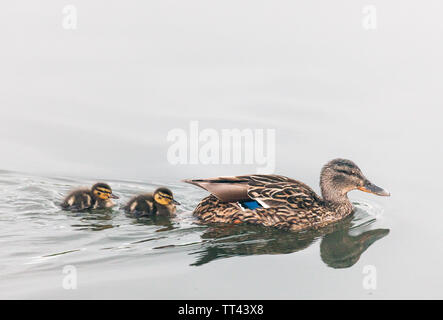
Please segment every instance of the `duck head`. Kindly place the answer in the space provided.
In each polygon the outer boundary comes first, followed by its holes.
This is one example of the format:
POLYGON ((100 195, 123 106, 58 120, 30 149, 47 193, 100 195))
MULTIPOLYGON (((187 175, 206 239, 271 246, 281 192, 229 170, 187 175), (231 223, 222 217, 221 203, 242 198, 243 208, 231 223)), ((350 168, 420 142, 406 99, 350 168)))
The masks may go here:
POLYGON ((112 190, 108 184, 104 183, 97 183, 92 186, 91 190, 94 197, 98 200, 103 200, 105 201, 111 199, 118 199, 119 197, 112 193, 112 190))
POLYGON ((157 206, 158 210, 160 214, 168 214, 175 213, 176 209, 176 205, 180 205, 180 203, 173 198, 173 196, 172 191, 167 188, 162 187, 155 190, 153 195, 155 203, 157 206))
POLYGON ((390 193, 386 190, 370 182, 363 174, 359 167, 352 161, 344 159, 335 159, 325 164, 321 171, 320 186, 324 200, 334 203, 338 203, 348 201, 347 196, 348 191, 359 190, 381 196, 390 196, 390 193))

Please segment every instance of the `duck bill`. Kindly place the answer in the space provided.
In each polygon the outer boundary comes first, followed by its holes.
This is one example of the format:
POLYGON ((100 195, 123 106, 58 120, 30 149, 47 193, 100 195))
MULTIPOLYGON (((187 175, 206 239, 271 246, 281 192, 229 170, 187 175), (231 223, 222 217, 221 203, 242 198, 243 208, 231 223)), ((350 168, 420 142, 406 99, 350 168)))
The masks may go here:
POLYGON ((112 195, 111 193, 110 198, 115 199, 119 199, 119 197, 117 195, 113 194, 112 195))
POLYGON ((364 185, 364 186, 358 188, 359 190, 370 193, 380 196, 390 196, 390 193, 386 190, 371 183, 372 182, 367 181, 364 185))
POLYGON ((181 203, 177 201, 174 199, 173 198, 172 203, 176 205, 181 205, 181 203))

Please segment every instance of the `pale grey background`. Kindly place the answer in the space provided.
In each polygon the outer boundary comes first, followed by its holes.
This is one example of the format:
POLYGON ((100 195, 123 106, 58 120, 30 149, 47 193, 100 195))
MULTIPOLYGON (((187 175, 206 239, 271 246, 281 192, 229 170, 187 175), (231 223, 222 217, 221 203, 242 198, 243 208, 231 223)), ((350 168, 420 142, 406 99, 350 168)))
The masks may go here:
MULTIPOLYGON (((384 224, 392 228, 391 234, 371 248, 356 268, 348 270, 317 269, 311 275, 304 259, 313 250, 282 257, 277 264, 259 256, 245 261, 244 271, 260 264, 286 275, 298 268, 299 282, 289 291, 288 277, 269 278, 264 285, 239 273, 238 282, 221 279, 217 292, 211 286, 194 290, 194 282, 187 286, 179 281, 213 281, 221 270, 241 270, 233 258, 203 269, 184 270, 172 263, 176 271, 148 279, 155 291, 146 291, 146 285, 137 289, 138 277, 126 283, 126 291, 138 297, 219 298, 370 297, 361 287, 361 268, 366 264, 377 264, 380 277, 379 288, 372 297, 441 298, 442 271, 441 246, 441 166, 443 155, 441 146, 443 26, 441 1, 321 1, 203 0, 97 1, 28 1, 4 1, 0 6, 0 145, 1 153, 0 168, 45 176, 62 176, 111 179, 176 181, 180 179, 255 172, 255 166, 171 166, 166 160, 166 133, 173 128, 187 128, 190 120, 199 120, 201 128, 272 128, 277 132, 276 172, 300 179, 318 191, 318 177, 321 166, 332 157, 343 157, 353 159, 373 182, 389 189, 393 196, 388 200, 360 194, 359 198, 379 205, 385 212, 384 224), (78 30, 62 29, 62 7, 71 3, 78 8, 78 30), (377 5, 378 29, 367 31, 362 28, 362 7, 367 4, 377 5), (162 286, 163 281, 173 281, 177 286, 162 286), (242 283, 233 292, 233 283, 242 283), (321 280, 310 283, 311 276, 321 280)), ((94 270, 97 296, 87 289, 73 293, 78 297, 115 297, 107 288, 108 277, 100 281, 101 267, 94 270)), ((30 276, 33 284, 49 283, 43 278, 30 276)), ((70 297, 68 292, 53 292, 53 296, 70 297)))
POLYGON ((166 134, 172 128, 187 128, 190 120, 199 120, 201 128, 277 128, 277 172, 302 175, 306 166, 316 170, 331 157, 339 156, 351 158, 374 171, 389 168, 392 175, 402 175, 419 170, 437 168, 441 158, 440 133, 442 31, 441 15, 443 4, 439 1, 406 1, 372 2, 378 9, 378 30, 366 32, 361 25, 365 1, 198 1, 78 1, 69 2, 51 1, 10 1, 1 5, 0 95, 2 168, 22 171, 125 178, 179 177, 256 171, 254 167, 170 166, 166 158, 166 134), (71 3, 78 8, 78 29, 74 31, 62 29, 62 7, 71 3))

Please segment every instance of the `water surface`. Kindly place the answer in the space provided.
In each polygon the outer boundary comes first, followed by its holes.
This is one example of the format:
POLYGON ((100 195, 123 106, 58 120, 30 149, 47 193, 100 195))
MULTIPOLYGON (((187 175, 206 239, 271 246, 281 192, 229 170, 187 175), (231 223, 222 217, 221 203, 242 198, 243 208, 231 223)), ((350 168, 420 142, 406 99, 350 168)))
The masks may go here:
MULTIPOLYGON (((180 183, 162 183, 172 189, 182 204, 175 218, 134 218, 126 216, 119 206, 110 210, 97 210, 90 212, 70 212, 60 210, 58 205, 69 190, 78 185, 90 185, 92 181, 63 178, 48 178, 3 171, 0 180, 1 191, 4 197, 0 211, 1 215, 1 294, 3 298, 213 298, 221 297, 293 298, 310 296, 301 290, 302 286, 322 286, 332 282, 318 279, 319 274, 330 274, 334 278, 344 272, 353 275, 341 285, 351 282, 357 296, 368 294, 361 286, 363 266, 376 261, 379 269, 384 270, 377 257, 383 255, 389 236, 389 224, 383 221, 383 209, 375 203, 354 201, 355 213, 339 223, 319 230, 297 233, 256 226, 204 226, 197 223, 190 212, 206 192, 180 183), (78 288, 74 290, 63 290, 63 268, 74 265, 78 274, 78 288), (288 281, 280 293, 266 291, 254 292, 248 286, 273 286, 288 281), (288 287, 290 283, 297 284, 296 290, 288 287), (307 283, 303 283, 307 275, 313 278, 307 283)), ((120 196, 119 204, 125 203, 134 193, 155 189, 161 182, 150 183, 109 180, 114 192, 120 196)), ((330 295, 335 296, 340 289, 330 295)))

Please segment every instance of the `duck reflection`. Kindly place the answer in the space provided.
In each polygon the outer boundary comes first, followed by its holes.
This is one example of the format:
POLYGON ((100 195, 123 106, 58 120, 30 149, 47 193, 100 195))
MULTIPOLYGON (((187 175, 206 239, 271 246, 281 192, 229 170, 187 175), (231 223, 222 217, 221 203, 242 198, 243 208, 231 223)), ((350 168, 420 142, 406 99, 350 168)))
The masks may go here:
POLYGON ((389 233, 389 229, 375 229, 364 232, 357 236, 351 236, 345 231, 338 231, 325 235, 322 239, 320 245, 320 255, 323 262, 330 267, 335 268, 349 268, 357 262, 364 251, 376 241, 384 237, 389 233))
MULTIPOLYGON (((389 234, 389 229, 379 229, 367 230, 368 223, 360 224, 360 226, 354 226, 360 219, 353 214, 340 222, 322 229, 296 233, 257 226, 235 225, 211 227, 201 236, 204 241, 203 249, 192 253, 198 256, 193 266, 199 266, 218 259, 239 256, 270 254, 286 254, 301 251, 320 239, 320 257, 327 266, 334 268, 348 268, 355 264, 359 259, 362 253, 366 250, 376 241, 389 234), (350 235, 350 231, 359 235, 350 235)), ((375 221, 374 219, 369 224, 375 221)))

